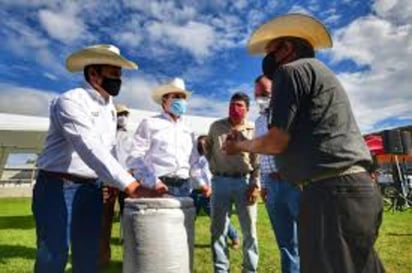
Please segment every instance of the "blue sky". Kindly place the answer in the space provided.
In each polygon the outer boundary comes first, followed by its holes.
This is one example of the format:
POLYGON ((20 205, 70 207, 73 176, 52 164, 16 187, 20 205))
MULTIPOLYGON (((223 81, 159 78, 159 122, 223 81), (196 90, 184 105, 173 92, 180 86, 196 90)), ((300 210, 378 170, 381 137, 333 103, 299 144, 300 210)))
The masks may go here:
POLYGON ((151 90, 159 84, 175 76, 184 77, 188 89, 194 92, 189 102, 191 115, 224 116, 227 112, 227 101, 233 92, 242 90, 252 95, 253 81, 260 72, 261 57, 248 56, 245 46, 251 32, 261 24, 277 15, 292 12, 311 14, 324 22, 331 31, 334 41, 334 48, 317 53, 318 57, 335 71, 349 94, 356 117, 362 130, 366 132, 412 123, 412 93, 410 89, 412 67, 409 63, 412 59, 412 8, 407 0, 385 0, 365 1, 361 0, 251 1, 240 0, 234 1, 213 0, 205 1, 184 0, 180 1, 158 1, 122 0, 90 1, 0 0, 2 8, 0 12, 1 23, 0 34, 2 45, 0 49, 0 112, 40 115, 47 116, 49 99, 64 91, 77 86, 82 80, 82 75, 68 73, 64 67, 65 58, 72 52, 89 45, 99 43, 111 43, 117 45, 125 56, 137 62, 140 68, 136 71, 125 71, 124 84, 117 101, 126 103, 135 108, 147 110, 160 110, 150 97, 151 90))

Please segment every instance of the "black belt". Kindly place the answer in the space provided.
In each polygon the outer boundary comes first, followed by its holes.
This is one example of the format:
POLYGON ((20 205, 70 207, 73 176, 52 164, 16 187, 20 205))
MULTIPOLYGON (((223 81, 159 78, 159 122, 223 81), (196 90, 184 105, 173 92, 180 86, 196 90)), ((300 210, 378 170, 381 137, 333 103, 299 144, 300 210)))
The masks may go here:
POLYGON ((224 172, 217 172, 213 173, 213 175, 218 176, 229 177, 238 178, 242 178, 247 176, 251 174, 249 173, 244 173, 236 172, 232 173, 224 172))
POLYGON ((158 178, 165 184, 165 185, 175 187, 180 187, 182 186, 189 181, 189 179, 185 179, 177 177, 174 177, 162 176, 158 178))
POLYGON ((94 178, 88 178, 77 176, 72 174, 55 172, 47 171, 43 170, 39 170, 39 175, 44 175, 50 177, 68 180, 74 183, 79 184, 87 184, 96 183, 98 179, 94 178))

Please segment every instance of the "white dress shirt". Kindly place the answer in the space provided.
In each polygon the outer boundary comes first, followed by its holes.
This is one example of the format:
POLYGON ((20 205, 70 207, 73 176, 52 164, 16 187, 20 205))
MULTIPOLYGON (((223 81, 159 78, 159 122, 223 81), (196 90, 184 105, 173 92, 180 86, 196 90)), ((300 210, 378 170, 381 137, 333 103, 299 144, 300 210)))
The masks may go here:
POLYGON ((186 179, 190 177, 189 173, 194 164, 198 159, 197 144, 195 136, 191 129, 185 123, 181 117, 175 122, 167 113, 162 114, 142 120, 134 135, 134 146, 132 151, 127 160, 127 166, 132 169, 135 176, 142 184, 148 187, 153 188, 161 176, 168 176, 186 179))
POLYGON ((116 139, 116 113, 111 98, 107 101, 95 90, 87 83, 84 88, 78 88, 70 90, 61 95, 52 101, 50 108, 50 126, 44 149, 37 161, 38 166, 41 170, 63 173, 67 173, 87 178, 97 178, 122 190, 130 183, 135 180, 118 162, 113 155, 113 151, 116 139))
POLYGON ((133 141, 132 137, 128 131, 124 128, 119 128, 117 129, 116 140, 116 146, 115 150, 116 154, 116 157, 121 165, 126 169, 128 169, 126 162, 127 159, 133 148, 133 141))
POLYGON ((192 182, 193 189, 201 189, 202 186, 206 186, 210 187, 211 185, 212 173, 211 173, 207 159, 205 156, 200 156, 198 160, 194 165, 194 169, 193 167, 191 171, 191 176, 193 177, 192 182))

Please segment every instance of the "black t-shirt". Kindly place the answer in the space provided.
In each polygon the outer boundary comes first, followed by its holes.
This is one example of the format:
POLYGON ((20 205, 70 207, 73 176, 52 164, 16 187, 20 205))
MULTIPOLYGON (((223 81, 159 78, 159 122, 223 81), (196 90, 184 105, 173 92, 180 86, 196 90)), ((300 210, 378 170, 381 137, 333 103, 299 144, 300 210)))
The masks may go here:
POLYGON ((370 154, 354 118, 347 95, 332 71, 319 61, 313 58, 305 58, 281 66, 274 75, 273 94, 270 106, 269 127, 275 126, 288 132, 290 136, 289 145, 284 152, 276 156, 276 162, 280 171, 289 181, 298 182, 313 178, 326 172, 335 169, 347 168, 357 163, 366 167, 371 163, 370 154))

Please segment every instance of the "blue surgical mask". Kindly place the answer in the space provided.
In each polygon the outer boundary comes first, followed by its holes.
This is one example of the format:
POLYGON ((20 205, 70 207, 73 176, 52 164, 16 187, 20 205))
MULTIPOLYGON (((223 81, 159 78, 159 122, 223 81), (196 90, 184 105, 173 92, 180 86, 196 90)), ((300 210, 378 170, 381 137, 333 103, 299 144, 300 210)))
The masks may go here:
POLYGON ((170 105, 169 110, 171 113, 178 117, 179 117, 186 113, 187 109, 187 101, 184 99, 173 99, 170 105))

